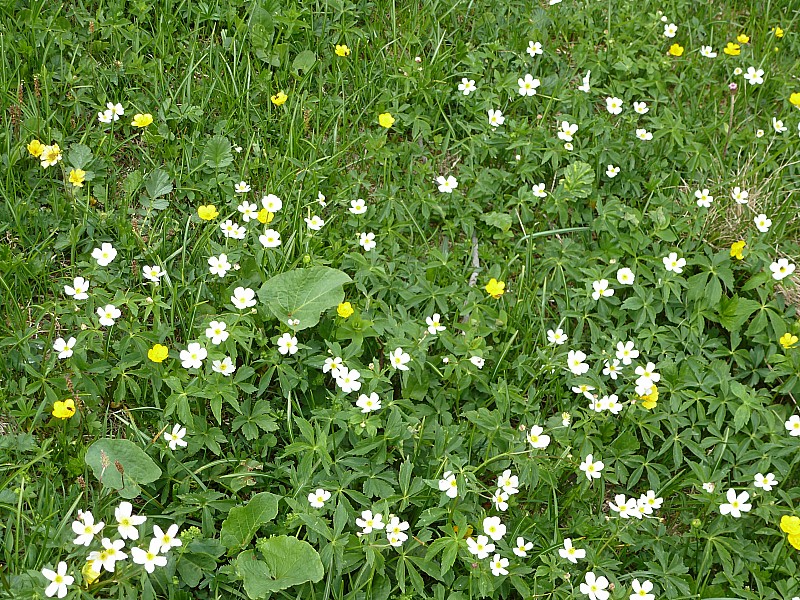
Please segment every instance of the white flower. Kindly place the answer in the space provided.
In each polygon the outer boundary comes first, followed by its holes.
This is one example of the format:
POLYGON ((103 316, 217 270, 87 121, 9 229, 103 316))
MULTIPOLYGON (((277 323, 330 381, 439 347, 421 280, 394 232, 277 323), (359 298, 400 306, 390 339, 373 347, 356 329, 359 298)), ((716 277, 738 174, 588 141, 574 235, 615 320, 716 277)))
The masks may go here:
POLYGON ((672 38, 675 37, 678 28, 674 23, 670 23, 665 26, 663 35, 668 38, 672 38))
POLYGON ((112 122, 114 116, 112 112, 106 109, 105 111, 97 113, 99 122, 104 124, 108 124, 112 122))
POLYGON ((627 499, 624 494, 616 494, 613 502, 609 502, 609 508, 614 511, 619 513, 619 516, 626 519, 632 517, 637 508, 637 504, 634 498, 627 499))
POLYGON ((359 380, 360 376, 360 372, 354 369, 350 370, 345 367, 341 367, 337 372, 335 379, 337 385, 344 393, 348 393, 360 390, 362 384, 359 380))
POLYGON ((517 537, 516 544, 513 550, 514 554, 520 557, 526 557, 529 550, 531 550, 533 546, 533 542, 526 542, 523 537, 517 537))
POLYGON ((443 193, 452 193, 452 191, 458 187, 458 183, 456 178, 451 175, 446 178, 443 176, 439 176, 436 178, 436 182, 438 185, 438 190, 443 193))
POLYGON ((238 226, 230 219, 223 222, 219 225, 224 237, 229 238, 235 238, 238 233, 238 226))
POLYGON ((744 75, 744 77, 750 85, 758 85, 763 83, 764 79, 763 80, 764 70, 762 69, 757 69, 751 66, 752 67, 748 67, 747 71, 744 75))
POLYGON ((90 284, 90 282, 82 277, 75 277, 72 286, 64 285, 65 294, 72 297, 76 300, 81 300, 88 299, 88 291, 90 284))
POLYGON ((469 360, 475 366, 479 369, 482 369, 485 363, 485 359, 483 357, 477 356, 471 356, 469 360))
POLYGON ((617 359, 613 359, 612 361, 606 361, 603 371, 602 370, 603 375, 609 376, 612 380, 616 380, 618 376, 619 372, 618 367, 621 361, 617 359))
POLYGON ((589 70, 583 78, 582 81, 582 85, 578 86, 578 90, 586 93, 590 93, 590 82, 591 70, 589 70))
POLYGON ((220 360, 214 360, 212 363, 212 370, 225 376, 229 376, 235 372, 236 368, 232 361, 231 357, 227 356, 220 360))
POLYGON ((592 286, 594 290, 591 297, 595 300, 598 300, 602 297, 609 297, 614 295, 614 290, 608 287, 609 283, 607 279, 603 279, 592 282, 592 286))
POLYGON ((313 508, 323 508, 326 501, 330 499, 331 493, 328 491, 320 488, 313 492, 308 494, 308 500, 310 504, 313 508))
POLYGON ((380 513, 373 515, 372 511, 366 510, 361 513, 361 518, 356 518, 356 524, 363 529, 362 530, 361 534, 365 535, 370 533, 374 530, 384 529, 385 525, 382 521, 382 516, 380 513))
POLYGON ((755 134, 757 138, 759 138, 763 137, 765 133, 763 129, 758 129, 755 134))
POLYGON ((435 313, 430 317, 426 317, 427 330, 430 335, 435 335, 440 332, 445 331, 446 328, 440 323, 441 317, 439 313, 435 313))
POLYGON ((547 447, 551 440, 550 436, 543 434, 543 428, 537 425, 530 428, 526 437, 527 440, 533 448, 539 449, 543 449, 547 447))
POLYGON ((314 215, 310 218, 306 217, 304 219, 309 229, 314 230, 312 231, 317 231, 321 230, 324 225, 324 221, 316 215, 314 215))
POLYGON ((771 226, 772 222, 764 213, 758 215, 754 218, 754 222, 757 228, 760 232, 764 233, 768 232, 771 226))
POLYGON ((164 432, 164 438, 168 443, 170 450, 175 451, 179 447, 185 447, 189 444, 183 439, 186 435, 187 429, 179 424, 175 424, 171 432, 164 432))
POLYGON ((771 491, 774 486, 778 484, 773 473, 767 473, 765 476, 761 473, 756 473, 754 481, 754 486, 758 488, 762 489, 767 492, 771 491))
POLYGON ((490 125, 495 128, 499 126, 504 124, 505 118, 500 110, 489 109, 488 114, 488 120, 490 125))
POLYGON ((586 373, 589 369, 589 365, 583 362, 586 358, 586 355, 581 351, 570 350, 568 354, 568 367, 573 374, 578 376, 586 373))
POLYGON ((359 244, 366 252, 373 250, 376 246, 375 238, 375 234, 371 232, 365 232, 361 233, 358 233, 359 239, 359 244))
POLYGON ((649 112, 649 108, 648 108, 646 103, 644 102, 634 102, 633 104, 635 112, 638 114, 643 115, 649 112))
POLYGON ((633 593, 629 596, 629 600, 655 600, 655 595, 651 593, 654 585, 648 579, 641 583, 637 578, 632 581, 632 589, 633 593))
POLYGON ((531 57, 535 57, 536 55, 540 55, 543 53, 542 46, 540 42, 529 41, 526 51, 531 57))
POLYGON ((237 208, 238 212, 240 212, 245 223, 249 222, 252 219, 257 219, 258 214, 259 210, 257 205, 255 203, 251 203, 247 201, 243 201, 237 208))
POLYGON ((712 494, 715 488, 715 484, 712 482, 703 482, 702 486, 704 490, 705 491, 712 494))
POLYGON ((100 325, 107 326, 112 326, 115 324, 115 320, 121 316, 121 311, 113 305, 109 304, 104 307, 98 307, 96 312, 99 318, 100 325))
POLYGON ((616 97, 606 97, 606 107, 608 112, 613 115, 619 115, 622 111, 622 107, 623 101, 616 97))
POLYGON ((234 293, 231 297, 231 301, 234 306, 240 310, 256 306, 255 293, 253 289, 241 287, 236 287, 234 293))
POLYGON ((378 410, 382 408, 381 401, 377 393, 373 392, 368 396, 362 393, 356 402, 356 406, 360 408, 362 413, 367 413, 378 410))
POLYGON ((142 274, 144 278, 158 285, 160 278, 166 275, 166 271, 162 270, 160 266, 156 265, 150 266, 146 265, 142 267, 142 274))
POLYGON ((707 208, 709 208, 714 199, 713 196, 709 195, 709 189, 696 190, 694 194, 697 201, 697 206, 707 208))
POLYGON ((518 78, 519 94, 523 96, 532 96, 536 95, 537 89, 541 84, 540 80, 533 78, 531 74, 526 74, 524 78, 518 78))
POLYGON ((615 177, 619 174, 620 170, 620 168, 611 164, 608 164, 606 172, 606 176, 613 179, 615 177))
MULTIPOLYGON (((282 200, 277 196, 273 194, 269 194, 262 197, 261 201, 262 207, 271 213, 275 213, 279 212, 282 208, 282 200)), ((323 198, 324 201, 324 195, 323 198)))
POLYGON ((749 194, 747 190, 743 190, 737 186, 732 190, 731 195, 732 199, 734 200, 739 204, 747 204, 748 200, 749 194))
POLYGON ((229 336, 229 332, 227 330, 226 322, 216 321, 215 320, 210 322, 205 331, 206 337, 210 339, 211 343, 215 345, 219 345, 227 340, 229 336))
POLYGON ((317 201, 319 205, 323 208, 327 206, 326 200, 326 196, 320 192, 318 192, 318 196, 317 201))
POLYGON ((90 511, 78 511, 78 520, 74 521, 71 526, 74 533, 78 536, 73 540, 73 544, 89 547, 94 538, 104 527, 104 522, 95 523, 93 515, 90 511))
POLYGON ((232 267, 231 263, 228 260, 227 255, 223 253, 218 256, 220 257, 213 256, 208 259, 209 271, 212 275, 217 275, 223 278, 232 267))
POLYGON ((54 351, 58 352, 58 359, 65 359, 73 356, 73 349, 76 344, 76 338, 72 337, 65 341, 63 338, 59 337, 54 342, 53 347, 54 351))
POLYGON ((648 490, 646 493, 641 495, 638 501, 638 504, 645 505, 651 509, 647 514, 649 514, 653 511, 661 508, 663 502, 663 498, 656 496, 654 490, 648 490))
POLYGON ((496 517, 486 517, 483 521, 483 529, 484 533, 495 541, 502 539, 506 532, 506 527, 502 522, 500 518, 495 516, 496 517))
POLYGON ((558 138, 565 142, 569 142, 573 141, 573 137, 580 127, 576 124, 571 124, 567 121, 562 121, 558 133, 558 138))
POLYGON ((783 133, 789 129, 784 125, 782 120, 778 120, 775 116, 772 119, 773 130, 774 129, 776 133, 783 133))
POLYGON ((628 268, 623 268, 618 269, 616 276, 619 283, 625 285, 632 285, 635 280, 635 276, 632 270, 628 268))
POLYGON ((501 488, 498 488, 492 497, 492 501, 496 509, 502 511, 506 511, 508 508, 508 504, 509 494, 501 488))
POLYGON ((630 365, 634 359, 639 358, 639 351, 635 349, 635 345, 633 341, 628 341, 624 342, 618 342, 617 344, 616 357, 625 365, 630 365))
POLYGON ((568 337, 569 336, 565 335, 562 329, 559 328, 554 331, 553 329, 547 331, 547 336, 548 342, 552 344, 561 345, 567 341, 568 337))
POLYGON ((188 344, 187 349, 180 352, 180 358, 182 362, 182 366, 187 369, 196 368, 202 368, 202 362, 207 356, 207 350, 198 343, 197 342, 188 344))
POLYGON ((532 187, 532 192, 535 197, 539 198, 543 198, 547 196, 547 192, 545 190, 545 183, 541 183, 539 184, 534 184, 532 187))
POLYGON ((267 229, 263 234, 259 236, 259 242, 266 248, 272 248, 279 247, 281 243, 280 233, 272 229, 267 229))
POLYGON ((518 476, 512 474, 510 469, 506 469, 498 478, 497 487, 501 488, 510 495, 517 494, 519 491, 519 483, 518 476))
POLYGON ((636 137, 643 141, 649 141, 653 139, 653 135, 645 129, 637 128, 636 131, 636 137))
POLYGON ((240 194, 245 193, 246 193, 252 190, 249 184, 243 181, 238 182, 240 183, 235 184, 234 188, 236 193, 240 194))
POLYGON ((735 518, 740 518, 742 512, 750 512, 752 505, 746 502, 749 498, 749 493, 744 491, 737 495, 735 489, 729 489, 726 493, 727 502, 720 505, 719 510, 722 515, 730 515, 735 518))
POLYGON ((566 142, 564 145, 565 150, 570 151, 572 151, 574 148, 573 144, 570 142, 566 142))
POLYGON ((68 566, 66 562, 60 561, 57 566, 57 570, 55 571, 45 568, 43 568, 41 572, 50 583, 45 590, 45 596, 50 597, 56 596, 63 599, 68 593, 67 587, 74 583, 74 577, 66 574, 68 566))
POLYGON ((111 102, 107 102, 106 107, 108 112, 112 114, 114 121, 118 121, 120 117, 124 115, 124 111, 123 107, 120 102, 115 104, 111 102))
POLYGON ((501 558, 500 554, 495 554, 493 559, 490 563, 491 572, 495 576, 508 575, 508 571, 506 567, 508 567, 510 561, 506 558, 501 558))
POLYGON ((667 271, 674 272, 678 274, 682 273, 683 269, 686 265, 686 259, 678 257, 677 253, 673 252, 667 256, 662 258, 662 261, 667 271))
POLYGON ((323 373, 327 373, 330 372, 333 377, 337 377, 339 370, 344 366, 341 358, 339 357, 331 358, 329 357, 325 359, 323 367, 323 373))
POLYGON ((495 550, 495 545, 489 542, 489 538, 484 535, 479 535, 476 540, 471 537, 467 539, 467 543, 468 549, 472 554, 476 555, 479 560, 481 560, 489 556, 489 554, 495 550))
POLYGON ((171 524, 165 533, 160 526, 156 525, 153 526, 153 539, 158 541, 160 545, 160 553, 168 553, 173 547, 178 547, 182 546, 182 540, 177 537, 179 526, 176 524, 171 524))
POLYGON ((363 214, 367 212, 367 207, 366 203, 363 199, 359 198, 350 202, 350 208, 348 209, 352 214, 359 215, 363 214))
POLYGON ((637 366, 634 373, 640 377, 636 380, 636 385, 649 389, 655 384, 659 382, 661 377, 660 374, 655 371, 655 365, 651 362, 647 362, 645 366, 637 366))
POLYGON ((584 460, 580 465, 580 470, 584 472, 586 476, 590 481, 600 477, 605 465, 602 461, 593 461, 593 454, 588 454, 584 460))
POLYGON ((438 484, 439 490, 444 492, 449 498, 453 499, 457 497, 458 493, 457 482, 455 474, 450 471, 446 471, 443 476, 443 478, 439 480, 438 484))
POLYGON ((139 536, 139 532, 137 526, 143 524, 148 518, 144 516, 137 516, 132 514, 132 503, 123 500, 115 510, 115 518, 118 524, 117 529, 120 536, 124 539, 138 540, 139 536))
POLYGON ((390 515, 390 520, 386 527, 387 539, 391 547, 399 547, 408 539, 408 535, 404 532, 408 530, 409 526, 408 522, 402 521, 396 516, 390 515))
POLYGON ((579 584, 581 593, 587 595, 592 600, 608 600, 610 593, 607 589, 609 585, 608 579, 603 576, 597 577, 591 570, 585 574, 584 583, 579 584))
POLYGON ((468 96, 472 92, 476 90, 475 81, 467 78, 462 78, 461 82, 458 86, 458 90, 464 94, 462 95, 468 96))
POLYGON ((596 389, 592 386, 587 384, 580 384, 571 388, 574 393, 584 395, 588 400, 592 400, 597 397, 590 392, 596 389))
POLYGON ((571 538, 564 538, 564 548, 559 550, 559 555, 563 558, 577 565, 577 560, 585 558, 586 552, 584 549, 578 549, 573 546, 571 538))
POLYGON ((800 416, 796 415, 792 415, 785 423, 785 427, 787 431, 789 431, 790 436, 796 437, 800 436, 800 416))
POLYGON ((786 258, 782 258, 770 264, 770 270, 774 279, 777 280, 781 280, 790 275, 794 272, 796 267, 794 263, 790 263, 786 258))
POLYGON ((709 58, 713 58, 717 57, 717 53, 713 51, 712 46, 707 45, 703 45, 700 49, 700 54, 705 57, 709 58))
POLYGON ((277 344, 279 353, 283 355, 293 355, 299 350, 297 338, 289 333, 285 333, 278 339, 277 344))
POLYGON ((133 562, 144 566, 146 572, 150 573, 154 572, 156 566, 163 567, 167 565, 167 557, 159 554, 161 544, 158 539, 151 539, 148 550, 146 551, 137 547, 131 549, 131 553, 133 562))
POLYGON ((100 553, 98 558, 103 568, 110 572, 115 572, 115 562, 127 560, 127 554, 121 552, 125 544, 124 540, 116 540, 113 542, 108 538, 103 538, 101 542, 103 549, 100 553))
POLYGON ((733 72, 733 75, 736 76, 742 75, 743 71, 742 68, 738 67, 736 67, 733 72))
POLYGON ((411 360, 410 356, 399 347, 390 353, 390 363, 394 369, 397 369, 405 371, 409 370, 407 363, 411 360))
POLYGON ((99 266, 104 267, 111 263, 117 255, 117 250, 109 243, 103 243, 100 248, 93 249, 91 255, 96 261, 99 266))

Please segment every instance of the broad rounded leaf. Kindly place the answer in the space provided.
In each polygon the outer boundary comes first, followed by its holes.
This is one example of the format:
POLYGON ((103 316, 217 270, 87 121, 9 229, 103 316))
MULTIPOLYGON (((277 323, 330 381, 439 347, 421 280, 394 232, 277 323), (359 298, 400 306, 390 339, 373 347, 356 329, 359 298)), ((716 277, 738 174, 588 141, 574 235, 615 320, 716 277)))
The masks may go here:
POLYGON ((270 493, 265 492, 254 495, 246 505, 232 508, 222 524, 220 536, 221 543, 228 549, 240 548, 248 544, 261 525, 274 519, 277 514, 279 497, 270 493))
POLYGON ((318 553, 309 543, 290 536, 282 535, 260 540, 257 544, 258 549, 264 557, 264 561, 258 560, 253 552, 247 552, 240 554, 236 562, 237 572, 244 582, 245 591, 251 599, 266 598, 273 592, 309 582, 319 582, 324 574, 324 569, 318 553))
POLYGON ((264 283, 258 293, 262 305, 284 324, 289 324, 289 319, 293 320, 291 326, 296 332, 318 324, 322 312, 336 306, 344 300, 343 285, 352 281, 344 272, 329 267, 317 266, 303 269, 295 269, 275 276, 264 283))
POLYGON ((94 474, 103 485, 118 491, 121 497, 128 499, 135 498, 141 492, 140 484, 150 483, 158 479, 161 475, 161 469, 139 446, 128 440, 102 439, 92 444, 88 449, 85 456, 85 462, 92 470, 94 474), (122 473, 118 467, 122 467, 122 473))

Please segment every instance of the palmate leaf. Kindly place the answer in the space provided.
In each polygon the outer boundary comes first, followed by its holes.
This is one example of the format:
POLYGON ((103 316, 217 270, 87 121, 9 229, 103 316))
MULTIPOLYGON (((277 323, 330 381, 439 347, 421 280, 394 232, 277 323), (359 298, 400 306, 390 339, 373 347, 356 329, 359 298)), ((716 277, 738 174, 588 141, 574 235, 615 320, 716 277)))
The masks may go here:
POLYGON ((336 306, 344 300, 343 285, 352 281, 348 275, 341 271, 328 267, 316 266, 303 269, 295 269, 275 276, 264 283, 258 293, 262 306, 283 323, 287 325, 292 318, 291 328, 297 331, 315 326, 319 321, 322 312, 336 306))
POLYGON ((228 166, 233 162, 233 158, 231 150, 231 143, 225 136, 217 135, 208 140, 204 149, 202 157, 206 165, 214 169, 221 169, 228 166))

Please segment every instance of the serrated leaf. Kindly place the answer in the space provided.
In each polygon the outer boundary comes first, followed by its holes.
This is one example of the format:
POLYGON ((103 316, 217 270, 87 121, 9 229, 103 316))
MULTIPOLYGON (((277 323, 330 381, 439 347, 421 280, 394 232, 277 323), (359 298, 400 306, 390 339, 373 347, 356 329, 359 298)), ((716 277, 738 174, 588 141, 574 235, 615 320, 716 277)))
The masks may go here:
POLYGON ((70 149, 68 156, 68 162, 73 168, 85 170, 92 159, 92 152, 90 148, 83 144, 75 144, 70 149))
POLYGON ((506 233, 510 228, 512 223, 512 216, 506 213, 495 212, 491 212, 480 216, 481 220, 489 225, 497 228, 506 233))
POLYGON ((576 161, 565 168, 563 174, 563 180, 560 184, 566 192, 573 197, 578 198, 587 198, 591 193, 593 184, 595 177, 594 171, 590 165, 581 161, 576 161))
POLYGON ((231 143, 225 136, 217 135, 208 140, 203 151, 203 160, 206 165, 214 169, 219 169, 229 166, 233 161, 233 156, 231 150, 231 143))
POLYGON ((264 492, 253 496, 248 503, 243 506, 238 506, 231 509, 227 518, 223 521, 220 534, 220 541, 229 550, 242 547, 248 544, 260 527, 277 516, 279 496, 264 492))
POLYGON ((130 499, 135 498, 141 491, 140 484, 146 484, 157 480, 161 475, 161 469, 139 446, 128 440, 102 439, 95 442, 88 448, 84 460, 101 483, 106 487, 116 490, 122 498, 130 499), (118 466, 122 469, 121 473, 118 466))
POLYGON ((739 297, 735 295, 731 299, 721 298, 718 311, 719 315, 719 323, 729 331, 739 331, 742 326, 753 313, 761 307, 760 303, 754 300, 739 297))
POLYGON ((173 186, 169 174, 159 168, 158 167, 145 178, 145 189, 150 199, 154 200, 172 192, 173 186))

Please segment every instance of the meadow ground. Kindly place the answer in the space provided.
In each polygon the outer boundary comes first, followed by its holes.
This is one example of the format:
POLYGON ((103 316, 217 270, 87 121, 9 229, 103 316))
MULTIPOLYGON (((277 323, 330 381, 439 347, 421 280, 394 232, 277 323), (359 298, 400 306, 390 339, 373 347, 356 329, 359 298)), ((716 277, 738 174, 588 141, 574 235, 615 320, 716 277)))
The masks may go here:
POLYGON ((0 158, 0 598, 230 599, 567 598, 652 600, 689 598, 788 599, 800 597, 800 408, 799 242, 800 2, 765 0, 361 1, 193 0, 52 2, 11 0, 0 5, 0 158))

